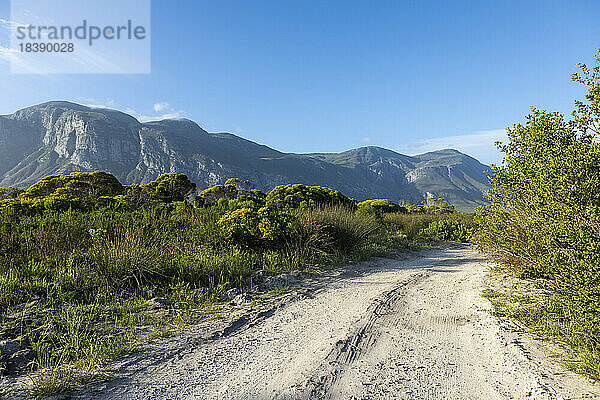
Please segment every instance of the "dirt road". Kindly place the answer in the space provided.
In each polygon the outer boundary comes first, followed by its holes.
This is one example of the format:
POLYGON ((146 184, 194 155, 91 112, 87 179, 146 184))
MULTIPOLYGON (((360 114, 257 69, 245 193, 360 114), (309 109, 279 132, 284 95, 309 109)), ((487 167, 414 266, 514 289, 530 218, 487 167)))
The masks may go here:
POLYGON ((239 312, 232 320, 223 322, 215 332, 214 322, 201 325, 152 345, 148 351, 128 358, 121 367, 117 379, 83 396, 105 399, 470 399, 551 399, 600 398, 596 395, 600 390, 548 361, 540 349, 526 334, 491 316, 489 302, 480 296, 482 281, 488 267, 479 255, 466 246, 453 246, 407 254, 398 259, 381 259, 348 267, 307 283, 308 288, 284 297, 274 306, 239 312))

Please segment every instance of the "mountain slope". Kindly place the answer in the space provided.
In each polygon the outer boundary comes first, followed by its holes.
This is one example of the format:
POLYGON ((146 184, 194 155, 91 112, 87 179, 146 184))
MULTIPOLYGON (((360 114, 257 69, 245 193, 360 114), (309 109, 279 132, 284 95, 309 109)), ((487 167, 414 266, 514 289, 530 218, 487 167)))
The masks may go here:
POLYGON ((461 209, 470 209, 483 202, 482 193, 487 190, 487 179, 483 172, 487 167, 470 157, 455 150, 443 150, 415 156, 406 156, 387 149, 371 146, 338 153, 294 154, 281 152, 228 133, 208 133, 191 120, 169 120, 141 123, 129 115, 115 110, 91 108, 68 102, 50 102, 26 108, 10 115, 0 116, 0 186, 29 186, 47 175, 77 171, 106 170, 127 184, 148 182, 163 173, 174 172, 184 173, 201 188, 220 183, 231 177, 249 179, 264 191, 278 185, 292 183, 329 186, 359 200, 383 197, 394 201, 405 200, 419 203, 429 196, 444 197, 461 209))

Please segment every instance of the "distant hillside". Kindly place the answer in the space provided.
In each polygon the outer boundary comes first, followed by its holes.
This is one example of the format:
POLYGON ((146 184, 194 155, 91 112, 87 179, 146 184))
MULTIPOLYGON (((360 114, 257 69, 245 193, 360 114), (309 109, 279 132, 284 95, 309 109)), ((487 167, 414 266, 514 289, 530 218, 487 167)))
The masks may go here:
POLYGON ((414 156, 407 156, 383 148, 370 146, 339 153, 300 154, 284 153, 228 133, 208 133, 191 120, 169 120, 141 123, 128 114, 113 110, 93 108, 67 102, 50 102, 16 111, 13 115, 0 116, 0 187, 13 186, 25 187, 50 174, 100 170, 110 172, 127 184, 148 182, 164 172, 182 172, 200 187, 208 187, 234 177, 252 180, 261 190, 269 190, 278 185, 292 183, 327 186, 341 191, 345 194, 358 200, 373 198, 387 198, 394 201, 407 200, 417 203, 429 196, 443 197, 463 210, 470 210, 483 202, 483 194, 487 189, 487 179, 483 171, 488 168, 473 158, 454 150, 442 150, 414 156))

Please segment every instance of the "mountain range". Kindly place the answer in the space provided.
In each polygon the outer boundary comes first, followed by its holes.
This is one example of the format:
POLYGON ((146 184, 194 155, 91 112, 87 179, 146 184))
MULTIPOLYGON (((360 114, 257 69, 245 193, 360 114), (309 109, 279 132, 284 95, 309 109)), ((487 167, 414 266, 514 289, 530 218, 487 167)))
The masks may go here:
POLYGON ((458 151, 447 149, 409 156, 376 146, 363 147, 339 153, 324 153, 304 154, 284 153, 229 133, 208 133, 193 121, 185 119, 159 121, 142 123, 132 116, 116 110, 89 107, 64 101, 54 101, 26 108, 9 115, 0 116, 0 187, 26 187, 51 174, 101 170, 110 172, 125 184, 145 183, 164 173, 173 172, 184 173, 201 188, 211 187, 233 177, 252 180, 259 189, 266 191, 281 184, 298 183, 330 187, 358 200, 386 198, 396 202, 409 201, 417 204, 429 197, 443 197, 464 212, 484 203, 483 195, 488 189, 488 181, 484 171, 489 168, 473 158, 458 151))

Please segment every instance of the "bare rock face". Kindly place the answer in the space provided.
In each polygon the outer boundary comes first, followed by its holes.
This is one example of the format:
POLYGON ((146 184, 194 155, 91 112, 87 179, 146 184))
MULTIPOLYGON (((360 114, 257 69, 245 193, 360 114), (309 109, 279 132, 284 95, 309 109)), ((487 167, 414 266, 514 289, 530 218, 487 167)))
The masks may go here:
POLYGON ((136 167, 139 158, 140 144, 138 131, 140 124, 136 119, 126 114, 111 110, 95 109, 65 102, 51 102, 21 110, 12 115, 4 117, 0 123, 0 133, 13 148, 19 148, 20 158, 5 164, 3 159, 1 164, 12 167, 5 175, 1 183, 26 186, 35 182, 45 175, 52 173, 67 173, 75 171, 88 171, 103 170, 110 171, 120 179, 126 179, 126 172, 136 167))
POLYGON ((136 131, 139 127, 139 123, 133 119, 129 119, 125 115, 96 113, 91 119, 89 113, 74 111, 65 111, 54 121, 47 121, 46 132, 43 140, 45 145, 51 148, 62 158, 69 159, 70 163, 89 170, 95 166, 131 168, 135 166, 139 156, 140 146, 139 137, 136 131))
POLYGON ((170 172, 183 173, 200 188, 210 187, 233 177, 252 180, 263 192, 279 185, 297 183, 330 187, 358 200, 374 198, 387 198, 395 202, 405 200, 417 203, 426 199, 428 191, 436 197, 444 197, 460 209, 471 209, 484 202, 482 194, 488 190, 487 178, 483 171, 488 168, 472 158, 454 150, 443 150, 415 156, 407 156, 382 148, 371 146, 336 154, 298 154, 284 153, 227 133, 208 133, 191 120, 169 120, 141 123, 131 116, 118 111, 84 106, 66 102, 50 102, 17 111, 13 114, 0 117, 0 187, 14 186, 26 187, 51 174, 63 174, 77 171, 86 172, 101 170, 112 173, 124 184, 144 183, 156 179, 159 175, 170 172))

